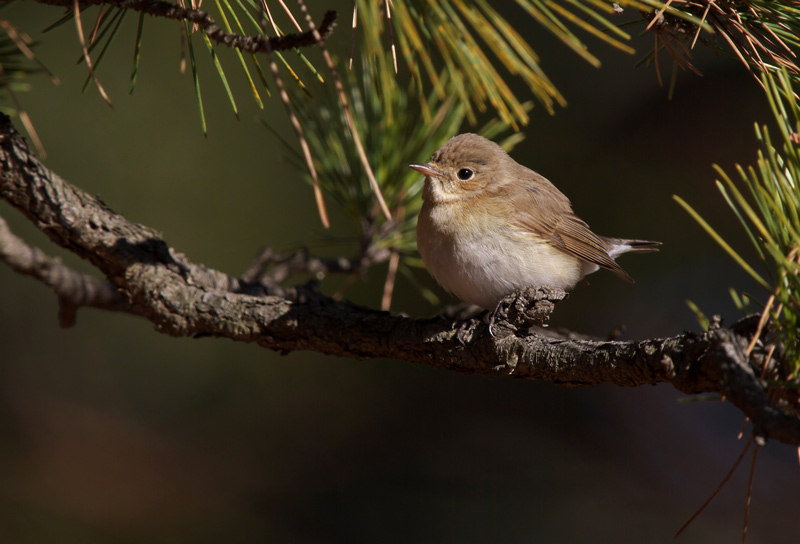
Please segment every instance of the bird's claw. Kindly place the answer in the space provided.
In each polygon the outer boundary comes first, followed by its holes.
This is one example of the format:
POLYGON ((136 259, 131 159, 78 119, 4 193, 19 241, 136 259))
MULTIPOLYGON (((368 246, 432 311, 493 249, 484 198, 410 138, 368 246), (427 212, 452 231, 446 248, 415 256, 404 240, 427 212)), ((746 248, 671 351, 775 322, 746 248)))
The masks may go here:
POLYGON ((545 286, 540 287, 528 287, 517 290, 503 298, 489 315, 489 333, 492 338, 496 337, 494 331, 495 321, 501 320, 504 326, 500 328, 510 334, 520 330, 528 330, 532 325, 546 326, 546 322, 554 309, 555 303, 564 299, 568 296, 567 292, 561 289, 545 286))

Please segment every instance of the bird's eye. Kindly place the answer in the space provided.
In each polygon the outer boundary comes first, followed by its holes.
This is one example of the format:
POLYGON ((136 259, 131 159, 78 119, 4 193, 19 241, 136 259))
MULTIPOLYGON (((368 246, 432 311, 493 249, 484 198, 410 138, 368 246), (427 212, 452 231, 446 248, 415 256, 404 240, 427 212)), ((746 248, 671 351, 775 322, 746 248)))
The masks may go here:
POLYGON ((457 172, 457 176, 460 180, 465 181, 469 180, 470 179, 474 176, 474 172, 470 169, 466 168, 462 168, 457 172))

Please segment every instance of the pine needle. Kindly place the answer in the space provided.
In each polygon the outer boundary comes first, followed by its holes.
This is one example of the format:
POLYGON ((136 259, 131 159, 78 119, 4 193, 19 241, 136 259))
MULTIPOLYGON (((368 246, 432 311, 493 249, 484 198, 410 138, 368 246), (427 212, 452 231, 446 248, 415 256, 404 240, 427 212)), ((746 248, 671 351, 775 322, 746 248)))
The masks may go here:
POLYGON ((675 534, 674 538, 678 538, 705 509, 731 477, 741 462, 749 449, 750 445, 753 442, 754 436, 752 432, 739 456, 729 471, 718 485, 706 500, 700 507, 675 534))
POLYGON ((144 13, 139 13, 134 51, 133 68, 130 80, 129 93, 132 94, 135 87, 139 69, 140 56, 142 41, 143 31, 144 13))
MULTIPOLYGON (((111 16, 107 24, 96 38, 95 44, 99 42, 110 28, 113 26, 110 36, 108 37, 95 60, 94 69, 96 72, 97 70, 122 23, 124 21, 127 10, 120 9, 115 12, 113 16, 111 16)), ((87 89, 91 81, 91 77, 86 77, 82 91, 83 93, 87 89)))
POLYGON ((387 274, 384 286, 384 289, 381 302, 381 311, 389 311, 391 306, 392 296, 397 274, 398 267, 400 259, 400 255, 398 251, 392 251, 389 261, 387 274))
POLYGON ((392 56, 393 60, 394 69, 394 73, 397 74, 398 72, 397 56, 392 27, 392 17, 391 13, 390 0, 385 0, 385 4, 387 23, 386 23, 388 30, 390 39, 392 56))
MULTIPOLYGON (((294 25, 298 32, 302 32, 302 28, 292 13, 286 5, 283 0, 278 0, 279 4, 281 5, 288 16, 294 25)), ((302 4, 301 9, 302 11, 302 4)), ((266 0, 261 0, 264 1, 266 0)))
POLYGON ((357 3, 354 3, 352 25, 351 43, 349 59, 349 70, 352 70, 353 60, 356 38, 357 23, 358 13, 358 7, 357 3))
POLYGON ((760 447, 758 443, 756 443, 753 453, 751 465, 748 480, 748 484, 744 518, 742 536, 742 544, 746 544, 746 540, 750 510, 754 477, 754 473, 757 457, 760 447))
POLYGON ((324 58, 325 62, 329 69, 350 131, 357 149, 358 154, 378 203, 386 219, 391 219, 391 214, 382 194, 374 173, 368 159, 356 127, 344 89, 335 69, 335 66, 329 54, 303 1, 298 0, 301 10, 304 15, 309 28, 313 32, 324 58))
POLYGON ((662 19, 666 10, 668 9, 671 4, 673 0, 668 0, 660 10, 656 14, 652 19, 648 25, 647 24, 646 30, 650 30, 655 22, 662 19))
POLYGON ((19 50, 23 53, 26 58, 35 63, 40 70, 47 75, 54 85, 59 85, 60 81, 58 77, 51 72, 38 58, 33 51, 29 47, 33 42, 32 38, 11 23, 3 19, 0 19, 0 24, 19 50))
POLYGON ((13 90, 4 68, 0 63, 0 82, 8 93, 14 105, 16 112, 33 142, 39 156, 43 159, 47 156, 44 146, 29 116, 22 106, 13 90))
MULTIPOLYGON (((259 108, 263 109, 264 105, 243 55, 240 49, 235 50, 255 101, 259 108)), ((221 0, 224 4, 237 26, 237 29, 240 34, 244 34, 244 29, 241 24, 235 11, 228 0, 221 0)), ((225 10, 219 0, 216 0, 216 4, 224 25, 227 32, 234 32, 225 13, 225 10)))
MULTIPOLYGON (((270 70, 273 76, 280 99, 287 111, 290 121, 298 139, 306 166, 312 181, 313 191, 318 212, 323 227, 327 229, 330 228, 330 222, 325 203, 323 194, 319 186, 318 175, 302 126, 296 115, 287 91, 280 76, 279 69, 273 57, 273 53, 267 41, 268 48, 267 52, 270 70)), ((266 8, 265 3, 261 8, 266 8)))
POLYGON ((217 55, 214 47, 210 39, 205 32, 202 32, 202 36, 217 72, 225 90, 232 108, 234 114, 238 121, 238 109, 226 75, 217 55))
POLYGON ((186 54, 182 56, 181 62, 182 70, 185 70, 185 66, 187 57, 191 68, 196 98, 200 116, 202 130, 204 137, 207 137, 207 127, 201 91, 199 76, 197 69, 191 36, 191 25, 188 21, 184 21, 184 31, 186 50, 186 54))
POLYGON ((769 285, 721 236, 687 203, 677 195, 673 195, 673 199, 686 210, 717 243, 746 271, 764 288, 770 289, 769 285))
POLYGON ((75 16, 74 16, 79 42, 81 46, 86 64, 91 77, 94 82, 97 89, 104 101, 113 109, 113 105, 108 95, 94 72, 91 59, 86 44, 81 20, 80 13, 80 4, 79 0, 73 0, 73 9, 75 16))

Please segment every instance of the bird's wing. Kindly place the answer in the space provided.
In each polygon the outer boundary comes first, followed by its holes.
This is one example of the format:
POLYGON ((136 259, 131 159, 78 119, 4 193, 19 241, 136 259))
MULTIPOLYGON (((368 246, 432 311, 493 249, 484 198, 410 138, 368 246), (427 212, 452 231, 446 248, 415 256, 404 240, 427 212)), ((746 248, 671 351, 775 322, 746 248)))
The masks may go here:
POLYGON ((609 270, 622 279, 633 283, 632 279, 609 255, 609 249, 602 239, 591 231, 588 225, 573 213, 567 199, 559 192, 553 193, 540 187, 528 186, 523 194, 517 194, 511 200, 515 208, 511 214, 513 226, 523 231, 532 233, 558 250, 609 270))

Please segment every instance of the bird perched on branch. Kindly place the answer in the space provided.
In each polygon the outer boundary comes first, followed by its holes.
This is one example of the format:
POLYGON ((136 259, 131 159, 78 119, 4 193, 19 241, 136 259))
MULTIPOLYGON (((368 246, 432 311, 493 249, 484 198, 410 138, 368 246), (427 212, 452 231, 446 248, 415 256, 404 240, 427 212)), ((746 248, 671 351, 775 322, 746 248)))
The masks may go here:
POLYGON ((464 301, 491 310, 506 296, 518 289, 529 286, 571 289, 587 275, 601 268, 607 269, 632 284, 633 280, 614 260, 624 252, 655 252, 660 242, 606 237, 594 234, 585 223, 573 213, 569 199, 544 177, 515 161, 498 145, 476 134, 466 133, 453 138, 436 151, 428 163, 409 165, 426 176, 417 228, 418 249, 428 270, 441 286, 464 301))

